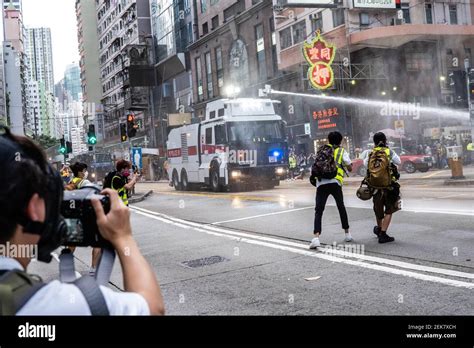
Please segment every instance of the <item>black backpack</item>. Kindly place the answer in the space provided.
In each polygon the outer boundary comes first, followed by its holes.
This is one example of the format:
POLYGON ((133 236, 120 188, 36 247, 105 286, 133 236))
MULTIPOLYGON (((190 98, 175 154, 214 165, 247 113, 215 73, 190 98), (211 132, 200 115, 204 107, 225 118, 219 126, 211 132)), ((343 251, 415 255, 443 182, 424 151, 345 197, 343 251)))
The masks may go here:
POLYGON ((331 179, 337 177, 337 165, 334 159, 334 150, 332 146, 326 145, 322 145, 318 150, 315 160, 313 164, 311 173, 311 177, 315 177, 319 179, 331 179))
POLYGON ((103 188, 112 188, 112 181, 113 177, 118 175, 118 172, 116 171, 110 171, 112 172, 108 172, 105 177, 103 183, 103 188))

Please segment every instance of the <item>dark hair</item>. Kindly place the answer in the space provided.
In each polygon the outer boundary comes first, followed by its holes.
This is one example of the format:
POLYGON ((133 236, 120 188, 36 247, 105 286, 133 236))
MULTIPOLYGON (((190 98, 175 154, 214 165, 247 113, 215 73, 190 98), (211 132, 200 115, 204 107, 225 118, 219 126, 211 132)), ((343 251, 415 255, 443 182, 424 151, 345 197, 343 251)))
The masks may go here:
MULTIPOLYGON (((5 139, 7 138, 13 146, 17 146, 21 151, 21 159, 9 161, 2 164, 7 166, 7 169, 0 171, 0 181, 2 185, 0 192, 0 243, 4 243, 12 238, 19 220, 24 217, 29 202, 32 196, 36 193, 41 197, 45 197, 47 184, 46 169, 47 164, 45 155, 41 149, 32 141, 25 137, 15 136, 6 131, 5 139)), ((3 149, 7 151, 13 151, 10 149, 3 149)))
POLYGON ((70 167, 72 171, 74 176, 77 177, 78 177, 79 172, 82 172, 83 170, 88 168, 87 164, 79 162, 77 162, 70 167))
POLYGON ((119 173, 122 169, 126 169, 126 168, 130 169, 131 167, 131 163, 123 159, 117 162, 116 167, 117 171, 119 171, 119 173))
POLYGON ((387 139, 384 133, 382 132, 378 132, 374 134, 373 139, 375 146, 378 146, 382 144, 384 146, 386 146, 387 139))
POLYGON ((335 145, 339 146, 341 144, 343 137, 341 133, 337 131, 333 131, 335 132, 330 132, 328 135, 328 140, 331 145, 335 145))

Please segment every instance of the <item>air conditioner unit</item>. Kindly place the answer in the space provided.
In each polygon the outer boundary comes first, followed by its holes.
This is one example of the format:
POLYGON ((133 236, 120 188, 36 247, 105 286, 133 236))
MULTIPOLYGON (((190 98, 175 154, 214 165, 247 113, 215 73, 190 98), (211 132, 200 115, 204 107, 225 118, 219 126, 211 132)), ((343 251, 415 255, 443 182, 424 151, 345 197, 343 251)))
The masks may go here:
POLYGON ((453 95, 449 94, 450 95, 444 95, 444 100, 445 104, 452 104, 454 103, 454 99, 453 95))

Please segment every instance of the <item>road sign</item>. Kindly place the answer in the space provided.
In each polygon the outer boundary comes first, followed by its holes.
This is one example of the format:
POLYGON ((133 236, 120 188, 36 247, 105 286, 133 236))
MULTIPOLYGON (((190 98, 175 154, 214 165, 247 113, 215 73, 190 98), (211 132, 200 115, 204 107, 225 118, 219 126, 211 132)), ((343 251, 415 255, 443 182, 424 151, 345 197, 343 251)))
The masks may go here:
POLYGON ((394 127, 396 132, 399 134, 404 134, 405 132, 404 121, 402 120, 396 120, 394 123, 394 127))
POLYGON ((142 148, 140 147, 132 147, 131 151, 132 153, 132 163, 137 167, 140 169, 142 169, 142 148))
POLYGON ((310 123, 305 123, 304 125, 305 135, 310 135, 311 133, 310 123))

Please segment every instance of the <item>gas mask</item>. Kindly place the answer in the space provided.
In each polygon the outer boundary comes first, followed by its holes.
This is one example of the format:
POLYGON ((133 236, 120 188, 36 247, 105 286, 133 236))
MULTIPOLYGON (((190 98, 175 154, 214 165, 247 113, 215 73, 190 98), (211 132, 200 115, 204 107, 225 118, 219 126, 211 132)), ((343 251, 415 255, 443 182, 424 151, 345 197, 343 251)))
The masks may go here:
MULTIPOLYGON (((49 263, 52 259, 51 252, 58 248, 67 231, 64 220, 60 214, 60 210, 63 194, 63 184, 59 173, 52 168, 48 163, 45 163, 45 168, 40 171, 46 176, 46 186, 41 197, 45 200, 46 213, 44 222, 32 221, 24 213, 18 217, 16 222, 23 227, 26 233, 35 234, 41 236, 38 245, 38 253, 37 257, 39 261, 45 262, 49 263)), ((1 126, 6 134, 0 135, 0 157, 4 165, 8 168, 8 162, 28 160, 28 157, 24 151, 11 135, 9 129, 1 126)))

